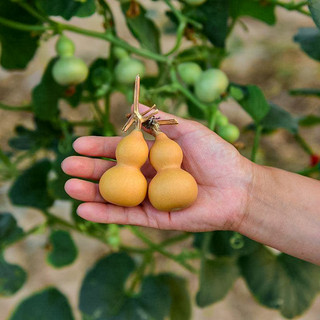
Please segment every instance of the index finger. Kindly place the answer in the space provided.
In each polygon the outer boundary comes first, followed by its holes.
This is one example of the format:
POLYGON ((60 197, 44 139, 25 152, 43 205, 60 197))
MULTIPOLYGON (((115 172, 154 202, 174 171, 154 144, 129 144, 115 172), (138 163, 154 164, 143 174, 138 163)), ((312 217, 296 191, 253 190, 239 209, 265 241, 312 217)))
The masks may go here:
POLYGON ((84 155, 96 157, 104 157, 115 158, 115 152, 117 144, 119 143, 122 137, 117 136, 115 137, 93 136, 84 136, 79 138, 74 141, 73 146, 74 150, 78 153, 84 155))

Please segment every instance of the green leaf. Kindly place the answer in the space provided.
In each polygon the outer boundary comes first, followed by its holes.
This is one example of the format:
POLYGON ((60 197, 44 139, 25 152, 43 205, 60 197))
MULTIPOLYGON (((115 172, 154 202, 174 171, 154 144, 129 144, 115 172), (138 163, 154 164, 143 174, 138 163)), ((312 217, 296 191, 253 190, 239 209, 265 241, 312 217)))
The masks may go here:
POLYGON ((293 95, 310 96, 320 97, 320 89, 308 88, 300 88, 298 89, 294 89, 290 90, 290 94, 293 95))
POLYGON ((298 119, 300 127, 301 126, 308 126, 319 125, 320 123, 320 117, 315 115, 307 115, 298 119))
POLYGON ((103 58, 98 58, 92 62, 89 68, 89 74, 84 84, 84 90, 88 92, 88 94, 92 100, 100 99, 103 94, 104 96, 108 89, 109 91, 109 82, 111 84, 113 75, 109 72, 108 67, 108 60, 103 58))
POLYGON ((170 296, 172 300, 171 304, 170 315, 170 319, 175 320, 187 320, 191 319, 191 305, 190 298, 187 287, 185 279, 173 274, 165 273, 158 276, 163 283, 169 288, 170 292, 170 296))
POLYGON ((311 15, 315 23, 320 30, 320 1, 318 0, 308 0, 308 6, 311 13, 311 15))
POLYGON ((87 0, 83 1, 83 0, 79 2, 82 2, 81 5, 77 11, 76 16, 82 18, 84 18, 90 16, 94 14, 96 10, 96 4, 94 0, 87 0))
POLYGON ((31 167, 24 171, 14 182, 9 192, 10 199, 14 205, 28 206, 33 207, 40 209, 45 209, 49 207, 53 204, 54 200, 48 193, 47 188, 47 177, 49 172, 51 168, 51 164, 49 160, 45 159, 36 163, 31 167))
POLYGON ((33 109, 37 117, 42 120, 51 120, 55 119, 59 115, 58 102, 59 99, 62 95, 65 89, 54 81, 52 74, 52 69, 54 64, 57 60, 57 58, 53 58, 49 63, 45 71, 41 81, 39 85, 34 88, 32 93, 33 109))
POLYGON ((206 259, 203 264, 200 273, 200 287, 198 292, 196 298, 197 305, 201 307, 205 307, 218 301, 223 299, 227 294, 234 284, 235 280, 239 277, 239 273, 235 258, 224 257, 220 257, 213 260, 206 259))
MULTIPOLYGON (((259 248, 260 244, 246 237, 236 233, 232 231, 214 231, 209 245, 209 251, 213 254, 218 257, 229 256, 233 257, 237 257, 250 254, 259 248), (241 242, 241 245, 234 245, 234 241, 235 235, 237 240, 240 238, 241 242)), ((194 245, 195 247, 201 249, 204 233, 195 233, 194 245)))
POLYGON ((12 295, 16 293, 24 284, 26 280, 27 276, 26 272, 20 266, 12 264, 7 263, 4 259, 1 253, 0 256, 0 297, 7 297, 12 295))
POLYGON ((202 24, 203 28, 201 31, 209 40, 214 46, 221 48, 225 48, 225 41, 227 36, 228 26, 227 22, 228 20, 228 1, 222 0, 207 0, 206 2, 199 6, 188 7, 185 12, 188 16, 196 20, 202 24))
POLYGON ((230 15, 234 20, 242 16, 249 16, 264 22, 270 25, 274 25, 276 21, 275 10, 275 4, 261 1, 251 0, 229 0, 229 9, 230 15))
POLYGON ((244 94, 242 90, 237 86, 236 85, 234 86, 231 84, 229 87, 229 93, 232 98, 237 101, 239 101, 243 99, 244 98, 244 94))
POLYGON ((53 58, 48 64, 45 70, 40 83, 33 89, 32 94, 33 110, 36 115, 40 120, 52 121, 56 120, 59 114, 59 110, 58 106, 59 99, 64 99, 73 107, 77 106, 80 102, 82 94, 83 86, 82 84, 70 89, 60 85, 55 81, 52 74, 52 70, 54 65, 58 58, 53 58))
POLYGON ((20 125, 18 125, 15 129, 16 136, 9 139, 9 145, 13 148, 19 150, 31 150, 35 151, 41 148, 50 149, 55 147, 57 141, 63 134, 60 128, 57 128, 55 124, 48 121, 43 121, 36 118, 35 121, 36 130, 31 130, 20 125))
POLYGON ((258 123, 267 115, 271 108, 264 95, 260 88, 254 85, 249 85, 245 86, 237 86, 242 89, 244 94, 244 98, 238 101, 238 102, 242 107, 252 118, 255 122, 256 123, 258 123))
POLYGON ((187 102, 188 114, 192 117, 196 119, 205 119, 206 117, 204 111, 200 109, 193 103, 189 100, 187 100, 187 102))
POLYGON ((22 229, 17 224, 17 222, 13 215, 9 213, 0 213, 0 251, 6 246, 18 240, 23 234, 24 233, 22 229))
MULTIPOLYGON (((24 69, 33 58, 38 47, 38 42, 41 34, 35 34, 31 32, 22 31, 7 27, 1 24, 0 25, 1 61, 2 67, 6 69, 24 69)), ((17 4, 12 1, 6 0, 0 0, 0 17, 21 23, 33 25, 38 24, 38 20, 31 15, 17 4)))
POLYGON ((73 139, 69 144, 71 150, 67 152, 61 152, 59 149, 56 153, 57 156, 55 160, 52 165, 52 169, 54 177, 54 178, 49 180, 48 183, 48 191, 51 196, 56 199, 69 200, 71 199, 69 195, 65 192, 64 187, 66 181, 70 179, 70 176, 66 174, 62 171, 61 164, 65 158, 76 154, 74 150, 72 149, 72 145, 73 139))
POLYGON ((314 298, 320 290, 320 267, 312 264, 284 254, 276 255, 272 254, 267 248, 261 246, 259 250, 250 255, 239 258, 239 265, 243 276, 251 292, 260 303, 271 308, 278 309, 284 317, 291 319, 300 315, 309 308, 314 298))
POLYGON ((145 8, 140 4, 136 3, 139 7, 139 11, 140 11, 138 15, 131 15, 127 13, 130 7, 130 2, 121 2, 121 9, 125 16, 127 25, 129 29, 135 38, 140 42, 141 46, 154 52, 160 53, 160 35, 159 31, 157 27, 151 19, 147 17, 145 8))
POLYGON ((35 293, 24 300, 20 303, 12 315, 9 320, 63 320, 74 320, 72 313, 71 308, 67 299, 62 293, 55 288, 49 287, 39 292, 35 293))
POLYGON ((37 149, 37 144, 36 140, 38 140, 38 135, 33 134, 35 131, 24 127, 21 125, 15 126, 15 130, 16 136, 10 138, 8 142, 11 147, 18 150, 22 150, 37 149))
POLYGON ((294 134, 298 132, 298 120, 291 115, 290 113, 276 105, 272 103, 269 103, 270 107, 270 111, 268 113, 262 120, 260 124, 261 124, 263 128, 268 130, 272 130, 280 128, 283 128, 294 134))
POLYGON ((298 32, 294 37, 294 41, 298 43, 303 51, 312 58, 316 60, 320 61, 320 30, 316 28, 300 28, 298 32))
POLYGON ((49 264, 56 268, 60 268, 72 264, 78 255, 78 251, 76 246, 69 232, 62 230, 53 230, 50 235, 49 239, 51 247, 51 251, 47 254, 47 260, 49 264))
POLYGON ((90 16, 95 13, 96 8, 94 0, 77 1, 75 0, 57 0, 53 1, 41 0, 36 0, 36 3, 39 9, 40 9, 50 16, 60 16, 69 21, 73 16, 82 17, 86 17, 90 16))
POLYGON ((162 282, 160 277, 153 276, 149 276, 143 279, 140 291, 137 295, 133 296, 128 295, 125 290, 125 282, 134 269, 134 262, 126 253, 115 253, 107 256, 98 261, 94 267, 87 273, 82 285, 80 295, 80 303, 79 307, 86 318, 93 320, 102 320, 107 319, 122 320, 131 319, 140 320, 147 319, 162 320, 169 314, 171 301, 168 287, 162 282))

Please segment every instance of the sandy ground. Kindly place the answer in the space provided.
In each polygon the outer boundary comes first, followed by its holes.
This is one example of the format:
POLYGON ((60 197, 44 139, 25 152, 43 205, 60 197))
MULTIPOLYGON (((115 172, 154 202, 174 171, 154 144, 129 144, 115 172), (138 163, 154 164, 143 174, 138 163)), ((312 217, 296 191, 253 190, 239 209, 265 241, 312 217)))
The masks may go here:
MULTIPOLYGON (((229 44, 232 49, 230 57, 223 63, 223 67, 232 81, 242 83, 252 83, 260 85, 269 99, 297 115, 312 113, 320 115, 318 99, 290 97, 286 91, 290 88, 319 86, 320 69, 319 64, 310 59, 299 50, 297 45, 290 40, 300 27, 312 25, 310 20, 293 13, 288 13, 283 10, 278 10, 281 21, 273 28, 249 19, 244 20, 249 28, 249 32, 243 31, 239 25, 229 44)), ((35 291, 49 285, 55 285, 68 296, 76 314, 76 318, 81 319, 77 308, 79 287, 86 271, 100 257, 107 253, 107 248, 95 240, 85 238, 77 233, 73 235, 79 249, 79 257, 73 265, 57 271, 46 264, 45 259, 46 235, 36 235, 8 249, 5 255, 9 262, 20 264, 28 271, 29 276, 26 285, 13 297, 0 299, 0 320, 6 319, 18 301, 35 291)), ((244 282, 240 278, 224 300, 206 309, 193 308, 193 319, 246 320, 278 320, 283 319, 277 312, 258 305, 248 291, 244 282)), ((54 54, 54 40, 50 40, 43 45, 26 71, 9 73, 0 68, 0 101, 10 104, 22 104, 29 101, 31 88, 39 82, 43 69, 47 62, 54 54)), ((306 166, 309 159, 296 144, 288 133, 281 131, 275 135, 263 137, 259 157, 264 163, 293 170, 297 170, 306 166)), ((25 208, 13 207, 9 202, 6 195, 9 185, 4 183, 0 185, 0 207, 2 212, 12 212, 22 226, 27 229, 42 221, 38 212, 25 208)), ((26 113, 14 114, 0 110, 0 145, 7 150, 7 140, 13 133, 13 129, 16 124, 32 125, 31 116, 26 113)), ((82 36, 72 35, 77 47, 77 55, 89 63, 98 56, 106 56, 108 45, 100 40, 90 39, 90 46, 82 36)), ((172 262, 158 256, 158 270, 172 270, 188 278, 191 294, 194 299, 198 284, 197 280, 172 262)), ((221 108, 235 124, 243 126, 249 123, 249 117, 234 103, 226 102, 221 108)), ((120 126, 127 105, 123 97, 115 94, 112 102, 111 119, 120 126)), ((76 110, 63 106, 63 114, 74 121, 89 114, 87 106, 84 105, 76 110)), ((320 136, 319 129, 309 129, 302 132, 315 149, 320 153, 320 136)), ((317 297, 309 311, 300 320, 319 320, 320 308, 320 297, 317 297)), ((164 23, 164 8, 160 2, 148 2, 160 25, 164 23)), ((68 219, 70 208, 67 202, 58 201, 51 211, 68 219)), ((85 28, 100 29, 100 21, 97 16, 85 20, 85 28)), ((119 17, 118 26, 122 37, 128 39, 132 44, 136 44, 124 26, 123 21, 119 17)), ((245 133, 240 139, 248 146, 241 152, 245 154, 249 152, 253 137, 251 133, 245 133)), ((153 238, 159 240, 171 236, 171 232, 151 231, 153 238)), ((132 235, 123 233, 124 242, 141 245, 132 235)), ((170 48, 175 40, 165 36, 162 40, 163 47, 170 48)), ((156 70, 154 64, 147 63, 149 74, 156 70)), ((82 21, 75 19, 71 23, 84 25, 82 21)), ((175 246, 173 250, 180 250, 182 246, 175 246)), ((117 11, 116 3, 113 8, 117 11)))

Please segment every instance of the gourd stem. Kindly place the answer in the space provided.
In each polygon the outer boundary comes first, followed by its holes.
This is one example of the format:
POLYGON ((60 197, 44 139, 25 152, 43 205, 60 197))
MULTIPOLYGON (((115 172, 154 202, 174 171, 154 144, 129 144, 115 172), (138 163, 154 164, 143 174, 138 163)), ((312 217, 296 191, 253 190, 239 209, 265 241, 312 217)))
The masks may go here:
POLYGON ((139 73, 136 77, 135 81, 134 96, 134 111, 133 111, 136 118, 136 129, 137 127, 140 131, 141 130, 142 124, 142 118, 140 113, 139 112, 139 103, 140 85, 140 78, 139 73))

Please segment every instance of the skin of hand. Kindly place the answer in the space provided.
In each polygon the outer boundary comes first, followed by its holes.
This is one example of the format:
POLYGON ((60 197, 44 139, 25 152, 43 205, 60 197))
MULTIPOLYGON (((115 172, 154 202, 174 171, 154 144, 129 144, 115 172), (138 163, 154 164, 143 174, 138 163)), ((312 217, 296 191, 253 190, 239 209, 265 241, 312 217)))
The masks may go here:
MULTIPOLYGON (((291 255, 320 265, 320 185, 319 181, 279 169, 255 164, 244 157, 232 146, 206 127, 197 122, 177 118, 179 125, 160 128, 183 149, 184 156, 182 168, 192 174, 198 185, 198 198, 191 207, 176 212, 161 212, 152 207, 147 198, 141 205, 131 208, 125 208, 106 203, 99 193, 98 184, 74 178, 67 181, 65 187, 66 192, 73 198, 84 201, 78 208, 77 213, 83 218, 94 222, 136 225, 161 229, 197 232, 220 230, 230 230, 238 232, 252 239, 291 255)), ((65 173, 81 178, 97 181, 107 169, 115 165, 115 162, 80 156, 72 156, 63 161, 62 168, 65 173)), ((78 138, 73 145, 76 152, 85 156, 114 158, 116 147, 121 137, 98 137, 90 136, 78 138)), ((148 161, 141 169, 149 182, 156 173, 148 161)), ((173 118, 170 114, 159 112, 159 116, 163 119, 173 118)), ((146 106, 140 105, 140 111, 146 110, 146 106)), ((149 141, 149 149, 153 143, 149 141)))
MULTIPOLYGON (((180 124, 173 126, 163 126, 161 130, 178 143, 183 150, 184 156, 182 167, 194 177, 198 185, 198 196, 196 202, 190 207, 176 212, 161 212, 152 207, 147 198, 138 207, 126 208, 106 203, 99 193, 98 184, 75 178, 68 180, 65 185, 65 190, 72 198, 83 201, 77 209, 78 215, 87 220, 102 223, 128 224, 170 230, 180 230, 192 232, 197 232, 217 230, 237 230, 246 214, 253 177, 252 163, 244 157, 231 145, 200 123, 175 117, 180 124)), ((108 169, 116 164, 115 162, 88 157, 102 157, 115 158, 115 149, 122 137, 105 137, 85 136, 77 139, 73 145, 74 151, 84 156, 72 156, 65 159, 62 163, 62 169, 66 174, 98 182, 103 173, 108 169)), ((148 161, 141 169, 149 182, 156 173, 148 161)), ((159 111, 160 119, 168 119, 174 116, 159 111)), ((140 112, 146 110, 146 106, 140 105, 140 112)), ((153 142, 148 140, 149 149, 153 142)))

